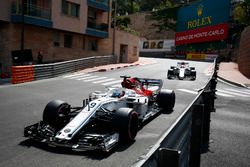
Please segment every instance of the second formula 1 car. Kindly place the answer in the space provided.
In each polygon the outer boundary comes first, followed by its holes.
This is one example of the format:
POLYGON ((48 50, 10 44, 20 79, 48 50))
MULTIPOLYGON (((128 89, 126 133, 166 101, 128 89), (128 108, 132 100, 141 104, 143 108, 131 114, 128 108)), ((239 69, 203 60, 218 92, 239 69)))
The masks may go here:
POLYGON ((135 140, 139 125, 161 111, 172 111, 175 104, 175 94, 173 90, 161 90, 163 82, 159 79, 134 78, 123 76, 122 87, 114 88, 110 88, 106 91, 102 92, 98 91, 91 93, 87 99, 83 100, 83 107, 73 107, 69 104, 60 100, 53 100, 47 104, 43 112, 43 119, 37 123, 24 128, 24 136, 29 138, 54 147, 66 147, 71 149, 80 151, 93 150, 100 150, 105 152, 109 152, 112 149, 121 141, 129 142, 135 140))
POLYGON ((179 62, 178 61, 177 66, 171 66, 167 73, 167 78, 170 79, 174 79, 176 78, 181 80, 185 79, 196 80, 196 72, 195 67, 189 67, 189 63, 187 62, 179 62))

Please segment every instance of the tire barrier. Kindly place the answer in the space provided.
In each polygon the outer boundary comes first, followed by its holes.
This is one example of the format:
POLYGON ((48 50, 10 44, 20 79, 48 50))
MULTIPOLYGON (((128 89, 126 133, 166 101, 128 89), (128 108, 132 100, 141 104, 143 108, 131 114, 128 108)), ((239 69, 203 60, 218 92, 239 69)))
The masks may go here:
POLYGON ((157 142, 149 151, 146 155, 141 156, 136 163, 131 166, 136 167, 161 167, 165 166, 178 167, 199 167, 200 163, 201 153, 206 153, 209 149, 210 120, 211 112, 215 112, 214 101, 216 98, 215 91, 216 93, 217 76, 218 64, 216 59, 214 62, 214 72, 212 76, 205 86, 201 89, 196 97, 193 101, 184 111, 177 119, 172 125, 162 136, 157 142))
POLYGON ((33 65, 29 65, 27 66, 12 66, 12 84, 16 84, 20 83, 29 82, 34 80, 34 67, 33 65))
POLYGON ((12 69, 12 84, 16 84, 21 83, 28 82, 36 80, 46 79, 56 77, 62 75, 66 73, 74 72, 88 68, 90 68, 96 66, 105 65, 115 63, 114 59, 115 60, 113 55, 109 55, 105 56, 98 56, 85 58, 74 60, 55 63, 37 65, 21 66, 13 66, 12 69))

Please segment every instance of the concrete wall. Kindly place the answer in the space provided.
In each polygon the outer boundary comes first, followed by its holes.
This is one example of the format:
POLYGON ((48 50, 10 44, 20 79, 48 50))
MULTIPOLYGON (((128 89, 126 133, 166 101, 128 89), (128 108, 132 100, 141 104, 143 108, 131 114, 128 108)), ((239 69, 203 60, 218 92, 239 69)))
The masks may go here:
MULTIPOLYGON (((61 0, 52 0, 52 14, 53 28, 45 28, 26 24, 24 34, 24 49, 31 49, 33 54, 34 64, 37 62, 37 57, 38 51, 42 51, 43 55, 43 62, 47 63, 50 62, 62 61, 76 59, 93 56, 109 55, 113 54, 113 29, 109 28, 109 37, 105 39, 97 38, 85 35, 85 31, 87 24, 87 13, 88 11, 87 0, 69 0, 69 1, 80 4, 80 9, 79 18, 76 18, 64 15, 61 11, 61 0), (71 48, 64 48, 64 34, 72 35, 73 39, 71 48), (89 50, 87 46, 90 40, 97 40, 98 50, 94 51, 89 50), (60 42, 59 46, 54 45, 55 41, 60 42)), ((16 50, 20 50, 21 40, 21 25, 12 23, 10 22, 11 2, 16 0, 4 1, 0 0, 0 5, 3 10, 0 14, 0 62, 2 66, 0 72, 4 72, 11 73, 12 60, 11 51, 16 50)), ((127 45, 127 51, 124 63, 137 61, 139 56, 139 37, 133 35, 122 31, 116 31, 115 50, 115 54, 117 57, 117 62, 121 62, 119 58, 120 56, 120 45, 127 45)), ((98 11, 97 20, 100 23, 109 23, 110 28, 111 12, 106 12, 98 11)))
POLYGON ((115 52, 117 56, 118 54, 118 61, 121 62, 130 63, 138 60, 139 50, 139 44, 140 38, 134 35, 128 33, 121 30, 117 30, 116 33, 116 37, 115 44, 116 42, 115 48, 115 52), (124 60, 122 62, 121 58, 121 45, 123 45, 127 46, 127 50, 125 54, 126 54, 127 57, 122 59, 124 60))
POLYGON ((241 35, 240 45, 239 50, 239 52, 237 60, 239 67, 240 72, 247 77, 250 78, 250 26, 246 27, 248 28, 245 28, 241 35))
MULTIPOLYGON (((69 60, 75 59, 92 56, 95 56, 111 54, 111 51, 103 53, 102 50, 94 51, 90 51, 83 47, 85 38, 91 38, 80 34, 72 33, 51 29, 28 25, 25 25, 24 42, 24 49, 32 49, 33 58, 34 60, 33 64, 36 64, 38 51, 43 51, 43 60, 46 64, 46 62, 51 62, 69 60), (72 48, 67 48, 63 47, 64 43, 64 34, 68 34, 73 35, 72 48), (60 42, 60 46, 54 46, 54 39, 55 33, 59 35, 60 42)), ((2 64, 2 68, 3 72, 10 72, 11 70, 12 62, 11 51, 20 49, 21 30, 21 26, 18 24, 0 22, 0 63, 2 64)))
MULTIPOLYGON (((21 40, 17 38, 17 35, 20 34, 20 31, 16 30, 13 30, 13 27, 9 24, 4 23, 6 22, 1 22, 0 20, 0 62, 2 66, 1 72, 8 72, 11 70, 12 62, 11 53, 12 48, 17 48, 18 46, 18 41, 21 40)), ((19 47, 20 49, 20 44, 19 47)))
POLYGON ((0 20, 7 21, 11 20, 10 19, 11 9, 11 3, 12 3, 16 0, 0 0, 0 7, 1 9, 0 20))
POLYGON ((111 53, 112 55, 113 49, 113 42, 115 42, 115 55, 117 58, 117 63, 121 62, 124 63, 131 63, 137 61, 139 58, 139 45, 140 37, 126 32, 121 30, 116 29, 115 34, 115 41, 113 41, 113 28, 110 28, 109 33, 109 38, 101 41, 100 40, 99 46, 101 51, 105 53, 111 53), (121 57, 120 53, 121 49, 121 45, 127 45, 127 51, 126 56, 122 61, 120 57, 121 57))
POLYGON ((87 17, 88 8, 86 0, 82 1, 78 0, 73 0, 69 1, 80 5, 79 13, 79 17, 78 18, 76 17, 68 16, 62 13, 62 1, 60 0, 53 0, 51 1, 52 5, 52 16, 53 28, 67 31, 79 33, 84 33, 87 26, 87 17))
MULTIPOLYGON (((76 59, 93 56, 111 55, 113 50, 113 29, 110 29, 109 38, 105 39, 100 39, 80 34, 67 32, 58 30, 45 28, 29 25, 25 25, 24 42, 24 49, 32 49, 34 64, 36 64, 38 51, 43 51, 43 62, 46 63, 52 62, 69 60, 76 59), (98 47, 97 51, 92 51, 87 49, 87 40, 94 39, 98 41, 98 47), (73 35, 72 48, 64 48, 64 34, 68 34, 73 35), (59 36, 60 46, 54 46, 55 36, 59 36)), ((2 65, 2 72, 10 73, 11 71, 12 62, 11 51, 20 49, 21 29, 21 25, 17 24, 9 23, 0 21, 0 62, 2 65)), ((130 63, 138 60, 139 54, 139 37, 125 32, 116 30, 115 50, 115 54, 117 57, 117 62, 120 62, 119 58, 120 56, 120 48, 121 44, 128 46, 127 54, 124 63, 128 62, 130 63)))
MULTIPOLYGON (((76 17, 68 16, 62 13, 61 9, 62 3, 61 5, 62 1, 60 0, 52 0, 52 16, 53 28, 67 31, 84 34, 86 31, 88 19, 88 11, 87 0, 69 0, 69 1, 80 5, 79 13, 79 17, 78 18, 76 17)), ((96 17, 97 23, 107 23, 108 25, 108 12, 104 12, 99 10, 95 10, 97 11, 97 15, 96 17)))

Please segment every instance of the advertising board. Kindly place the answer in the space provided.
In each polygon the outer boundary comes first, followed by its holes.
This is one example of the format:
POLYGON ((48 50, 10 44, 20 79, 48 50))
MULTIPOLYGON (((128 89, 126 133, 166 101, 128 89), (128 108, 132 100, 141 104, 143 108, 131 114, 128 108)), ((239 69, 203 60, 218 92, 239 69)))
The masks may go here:
POLYGON ((140 41, 140 52, 149 52, 166 51, 173 51, 173 50, 175 46, 175 40, 173 39, 166 39, 164 40, 144 40, 140 41))
POLYGON ((175 45, 179 45, 205 42, 222 40, 226 39, 228 35, 228 23, 230 11, 230 0, 203 0, 188 6, 183 7, 179 9, 178 14, 177 30, 175 38, 175 45))
POLYGON ((177 26, 177 32, 181 32, 185 31, 199 28, 207 26, 211 26, 214 25, 228 22, 230 14, 230 0, 203 0, 188 6, 186 6, 179 9, 178 14, 177 21, 178 19, 177 26))
POLYGON ((213 41, 222 40, 228 37, 228 24, 226 23, 223 24, 220 24, 212 26, 209 26, 193 30, 186 31, 182 32, 177 32, 175 38, 176 36, 175 43, 177 45, 179 45, 191 43, 197 43, 209 41, 213 41))

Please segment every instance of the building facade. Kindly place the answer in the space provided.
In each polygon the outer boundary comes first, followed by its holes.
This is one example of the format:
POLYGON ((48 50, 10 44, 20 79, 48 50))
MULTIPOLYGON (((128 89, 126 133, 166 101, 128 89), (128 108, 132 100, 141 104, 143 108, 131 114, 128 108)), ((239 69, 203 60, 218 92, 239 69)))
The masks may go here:
MULTIPOLYGON (((136 56, 127 54, 125 58, 119 60, 120 48, 121 44, 126 43, 126 39, 120 43, 117 43, 113 46, 113 30, 111 27, 111 0, 10 0, 8 1, 0 1, 1 10, 0 19, 0 56, 1 70, 5 72, 10 72, 11 67, 13 64, 13 51, 18 50, 22 48, 31 50, 32 54, 32 64, 36 64, 38 53, 42 54, 42 59, 43 63, 48 63, 75 59, 93 56, 109 55, 113 54, 113 47, 116 47, 115 54, 118 58, 118 61, 129 62, 138 60, 138 52, 136 56)), ((134 47, 138 47, 139 43, 134 36, 132 44, 128 44, 128 49, 135 50, 134 47)))

